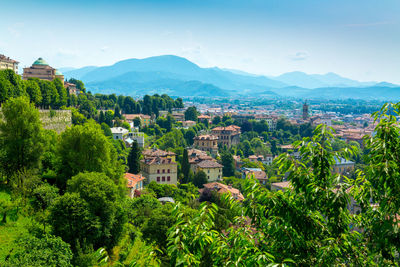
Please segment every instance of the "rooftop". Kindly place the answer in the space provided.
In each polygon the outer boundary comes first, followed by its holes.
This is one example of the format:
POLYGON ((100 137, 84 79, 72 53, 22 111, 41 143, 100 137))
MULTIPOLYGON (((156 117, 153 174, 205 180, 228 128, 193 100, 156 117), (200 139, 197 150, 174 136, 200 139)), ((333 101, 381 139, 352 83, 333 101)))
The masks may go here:
POLYGON ((213 160, 204 160, 200 162, 197 165, 198 167, 203 168, 221 168, 224 166, 222 165, 217 162, 213 160))
POLYGON ((40 57, 41 58, 39 58, 32 64, 35 65, 40 65, 47 66, 49 65, 44 59, 40 57))

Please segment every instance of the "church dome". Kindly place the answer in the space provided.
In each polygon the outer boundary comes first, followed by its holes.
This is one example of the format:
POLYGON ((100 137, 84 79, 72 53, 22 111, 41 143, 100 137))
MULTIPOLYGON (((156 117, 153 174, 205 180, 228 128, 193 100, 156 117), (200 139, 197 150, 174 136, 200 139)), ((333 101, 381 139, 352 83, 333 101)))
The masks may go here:
POLYGON ((32 64, 35 65, 41 65, 48 66, 48 64, 44 59, 40 57, 41 58, 39 58, 32 64))

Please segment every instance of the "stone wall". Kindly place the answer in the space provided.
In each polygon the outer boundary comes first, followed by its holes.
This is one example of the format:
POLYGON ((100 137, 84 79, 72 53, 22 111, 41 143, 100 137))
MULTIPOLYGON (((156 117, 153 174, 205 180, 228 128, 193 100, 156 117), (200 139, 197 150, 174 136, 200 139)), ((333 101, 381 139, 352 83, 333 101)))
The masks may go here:
POLYGON ((66 128, 67 127, 72 125, 72 115, 71 110, 39 110, 40 116, 43 126, 44 129, 54 130, 58 132, 59 133, 65 130, 66 128))

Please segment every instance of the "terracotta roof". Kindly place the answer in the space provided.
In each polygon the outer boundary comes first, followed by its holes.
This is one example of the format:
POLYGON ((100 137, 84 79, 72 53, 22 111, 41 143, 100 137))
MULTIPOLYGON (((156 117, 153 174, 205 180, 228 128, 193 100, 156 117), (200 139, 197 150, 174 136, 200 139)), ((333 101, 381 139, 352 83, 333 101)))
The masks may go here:
POLYGON ((175 153, 169 151, 165 151, 158 149, 154 148, 152 149, 148 149, 143 151, 142 154, 146 157, 162 157, 171 156, 175 156, 175 153))
POLYGON ((210 116, 206 115, 200 115, 199 114, 198 119, 210 119, 210 116))
POLYGON ((194 140, 218 140, 218 136, 212 135, 202 135, 194 137, 194 140))
POLYGON ((128 120, 132 120, 136 118, 146 119, 150 119, 151 117, 152 116, 141 114, 123 114, 124 117, 128 120))
POLYGON ((235 125, 229 125, 231 126, 223 127, 216 127, 211 130, 213 131, 232 131, 236 132, 240 131, 240 127, 235 125))
POLYGON ((215 182, 212 183, 208 183, 203 185, 204 187, 203 189, 199 189, 199 192, 202 193, 205 188, 206 188, 217 191, 218 193, 222 194, 230 192, 229 193, 236 199, 240 201, 245 199, 244 198, 240 191, 237 189, 227 185, 221 183, 215 182))
POLYGON ((141 174, 137 174, 125 173, 125 177, 127 180, 127 187, 130 188, 135 187, 137 183, 145 179, 141 174))
POLYGON ((166 164, 177 164, 176 162, 172 161, 172 159, 171 158, 157 157, 151 157, 143 159, 140 161, 148 165, 152 165, 157 164, 157 165, 166 164))
POLYGON ((221 168, 224 166, 222 165, 217 162, 213 160, 204 160, 200 162, 197 165, 198 167, 203 168, 221 168))
POLYGON ((5 56, 5 55, 0 54, 0 60, 3 61, 10 63, 19 63, 19 62, 10 58, 5 56))
POLYGON ((282 182, 272 183, 271 186, 273 186, 281 188, 290 188, 292 187, 290 181, 286 181, 282 182))
POLYGON ((254 178, 258 180, 267 180, 268 178, 265 172, 263 171, 250 171, 246 173, 246 177, 248 175, 254 175, 254 178))

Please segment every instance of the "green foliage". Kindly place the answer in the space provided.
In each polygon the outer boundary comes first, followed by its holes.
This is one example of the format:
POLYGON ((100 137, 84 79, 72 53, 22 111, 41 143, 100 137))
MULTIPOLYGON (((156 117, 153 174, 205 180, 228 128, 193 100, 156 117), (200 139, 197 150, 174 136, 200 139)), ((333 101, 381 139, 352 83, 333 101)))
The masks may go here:
POLYGON ((41 237, 29 236, 19 240, 18 243, 19 247, 17 251, 6 261, 4 266, 30 266, 34 267, 45 266, 61 267, 72 266, 71 262, 72 258, 72 253, 70 248, 68 244, 64 242, 61 238, 49 235, 46 235, 41 237))
POLYGON ((69 128, 62 133, 59 148, 59 156, 61 160, 60 174, 58 178, 58 183, 61 188, 65 188, 66 182, 72 176, 85 171, 91 172, 95 171, 104 173, 111 178, 118 184, 123 172, 121 164, 117 159, 116 151, 110 142, 104 135, 100 126, 92 121, 91 121, 82 125, 76 125, 69 128))
POLYGON ((197 122, 198 113, 196 107, 188 107, 185 112, 184 114, 185 116, 185 120, 189 120, 197 122))
POLYGON ((189 162, 188 153, 187 149, 184 149, 181 164, 181 170, 183 177, 182 179, 182 183, 186 183, 190 182, 190 166, 189 162))
POLYGON ((172 131, 164 135, 159 139, 158 139, 156 143, 159 148, 163 150, 173 149, 179 147, 185 147, 186 143, 184 138, 182 132, 176 129, 173 129, 172 131))
POLYGON ((26 97, 20 97, 11 99, 4 103, 2 108, 3 118, 0 122, 0 148, 3 152, 0 157, 2 169, 6 175, 10 176, 15 172, 25 169, 29 169, 38 167, 40 157, 43 150, 43 139, 41 127, 41 123, 39 119, 39 112, 29 101, 26 97))
POLYGON ((235 165, 233 157, 229 152, 225 152, 221 154, 221 163, 223 166, 223 176, 227 177, 234 176, 235 172, 235 165))
POLYGON ((50 222, 53 228, 53 232, 71 245, 72 249, 76 252, 79 247, 85 250, 91 246, 95 249, 102 247, 109 249, 116 245, 121 236, 125 219, 125 213, 121 201, 121 195, 118 188, 109 177, 104 174, 92 172, 93 173, 82 173, 75 176, 68 182, 67 193, 55 200, 50 209, 50 222))
POLYGON ((137 142, 135 141, 134 141, 130 150, 128 158, 128 162, 129 172, 134 174, 138 174, 140 171, 140 161, 141 151, 137 142))
POLYGON ((193 184, 199 188, 203 188, 203 185, 207 183, 208 182, 207 175, 204 171, 197 171, 194 176, 193 180, 193 184))

